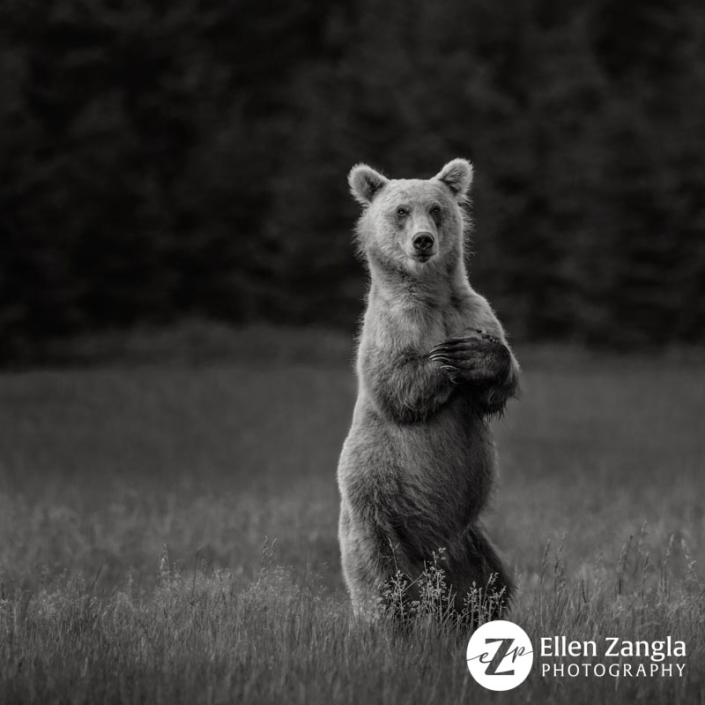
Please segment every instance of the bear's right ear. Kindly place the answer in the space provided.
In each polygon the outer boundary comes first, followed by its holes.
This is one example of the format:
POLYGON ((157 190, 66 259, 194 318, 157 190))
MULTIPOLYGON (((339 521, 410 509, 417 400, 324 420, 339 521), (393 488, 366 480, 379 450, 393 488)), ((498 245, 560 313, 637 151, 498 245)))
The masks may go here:
POLYGON ((473 168, 471 163, 464 159, 456 158, 445 165, 441 171, 434 178, 442 182, 460 199, 464 199, 469 191, 473 178, 473 168))
POLYGON ((348 181, 352 194, 357 201, 364 206, 368 205, 377 193, 389 180, 370 167, 364 164, 359 164, 351 169, 348 177, 348 181))

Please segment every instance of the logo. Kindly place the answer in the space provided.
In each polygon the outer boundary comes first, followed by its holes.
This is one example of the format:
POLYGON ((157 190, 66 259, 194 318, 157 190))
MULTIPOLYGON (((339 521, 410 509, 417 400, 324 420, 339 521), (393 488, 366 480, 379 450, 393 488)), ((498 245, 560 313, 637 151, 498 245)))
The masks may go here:
POLYGON ((471 676, 484 688, 495 691, 506 691, 515 688, 527 678, 533 663, 533 649, 529 637, 521 627, 509 621, 498 620, 484 624, 473 633, 469 641, 467 651, 467 663, 471 676))

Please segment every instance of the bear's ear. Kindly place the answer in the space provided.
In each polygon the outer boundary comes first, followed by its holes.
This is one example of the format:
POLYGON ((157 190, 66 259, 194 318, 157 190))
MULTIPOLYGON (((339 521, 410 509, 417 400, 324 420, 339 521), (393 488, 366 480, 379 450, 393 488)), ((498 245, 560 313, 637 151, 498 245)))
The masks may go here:
POLYGON ((462 198, 466 196, 472 183, 473 177, 473 168, 471 163, 465 159, 457 158, 446 164, 443 168, 434 178, 446 184, 457 197, 462 198))
POLYGON ((367 205, 371 202, 375 195, 389 180, 370 167, 364 164, 359 164, 352 168, 349 174, 348 181, 352 194, 359 203, 363 205, 367 205))

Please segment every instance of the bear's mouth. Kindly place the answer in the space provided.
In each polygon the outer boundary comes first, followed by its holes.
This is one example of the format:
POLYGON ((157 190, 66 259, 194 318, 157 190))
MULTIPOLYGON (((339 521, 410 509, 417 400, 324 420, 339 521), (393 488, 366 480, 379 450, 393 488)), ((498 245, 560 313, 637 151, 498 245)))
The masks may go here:
POLYGON ((436 253, 415 253, 410 256, 415 261, 421 263, 425 263, 434 258, 436 253))

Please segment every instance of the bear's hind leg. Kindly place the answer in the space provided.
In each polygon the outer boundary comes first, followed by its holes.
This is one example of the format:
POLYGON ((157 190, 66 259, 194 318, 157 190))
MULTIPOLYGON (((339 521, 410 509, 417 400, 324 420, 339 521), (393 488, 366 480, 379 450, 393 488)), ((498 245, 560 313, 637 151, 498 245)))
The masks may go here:
POLYGON ((385 612, 397 618, 397 612, 404 616, 409 610, 411 601, 418 598, 412 578, 413 567, 393 530, 370 521, 353 521, 348 510, 343 507, 340 524, 340 545, 344 579, 351 597, 355 615, 367 619, 385 612))
POLYGON ((508 609, 514 592, 514 584, 497 553, 479 526, 475 525, 469 528, 464 538, 462 547, 463 555, 455 557, 462 567, 458 572, 460 579, 454 587, 457 591, 456 600, 459 609, 467 608, 468 602, 473 606, 473 610, 482 613, 474 616, 474 620, 479 616, 483 621, 502 618, 508 609))

